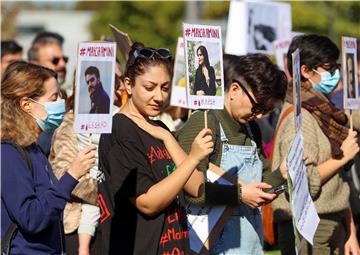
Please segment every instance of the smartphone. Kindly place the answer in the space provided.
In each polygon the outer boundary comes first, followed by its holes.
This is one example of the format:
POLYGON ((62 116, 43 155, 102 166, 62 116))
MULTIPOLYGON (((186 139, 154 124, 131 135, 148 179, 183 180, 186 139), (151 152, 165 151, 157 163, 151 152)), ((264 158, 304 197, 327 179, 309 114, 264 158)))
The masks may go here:
POLYGON ((286 182, 285 184, 282 184, 276 187, 271 188, 270 190, 266 191, 266 193, 270 193, 281 194, 283 192, 288 190, 288 186, 286 182))

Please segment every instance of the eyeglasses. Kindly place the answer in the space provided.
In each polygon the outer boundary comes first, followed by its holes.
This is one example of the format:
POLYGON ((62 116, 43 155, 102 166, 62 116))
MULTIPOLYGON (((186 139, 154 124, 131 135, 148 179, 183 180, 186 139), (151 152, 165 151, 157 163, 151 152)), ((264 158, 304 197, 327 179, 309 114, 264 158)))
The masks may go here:
POLYGON ((93 77, 85 82, 87 83, 85 84, 89 84, 91 82, 92 84, 95 80, 95 77, 93 77))
POLYGON ((160 58, 172 60, 171 59, 172 57, 172 55, 169 49, 163 48, 156 49, 152 48, 143 48, 139 49, 136 49, 133 54, 130 58, 128 62, 128 67, 133 66, 137 59, 141 58, 148 59, 152 58, 156 53, 160 58))
POLYGON ((245 87, 246 86, 243 86, 241 82, 237 80, 233 79, 233 83, 237 83, 241 88, 247 96, 249 99, 252 105, 252 107, 251 111, 253 115, 266 114, 267 114, 274 110, 272 109, 267 109, 260 104, 255 101, 255 100, 250 94, 245 87))
POLYGON ((332 75, 334 75, 334 74, 336 70, 341 68, 341 64, 335 63, 328 63, 321 65, 320 65, 316 67, 321 67, 327 71, 332 75))
POLYGON ((61 58, 66 64, 68 62, 69 58, 65 56, 61 57, 53 57, 51 60, 52 64, 56 65, 60 62, 61 58))

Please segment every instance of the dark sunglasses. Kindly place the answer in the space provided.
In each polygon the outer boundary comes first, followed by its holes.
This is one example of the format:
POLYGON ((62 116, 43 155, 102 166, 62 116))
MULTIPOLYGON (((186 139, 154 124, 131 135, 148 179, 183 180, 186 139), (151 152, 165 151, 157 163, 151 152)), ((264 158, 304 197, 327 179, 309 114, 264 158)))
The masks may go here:
POLYGON ((241 82, 237 80, 233 79, 232 83, 237 83, 241 88, 247 96, 249 99, 252 105, 252 107, 251 111, 253 115, 266 114, 267 114, 274 110, 272 109, 268 109, 264 108, 261 104, 257 103, 254 98, 253 98, 245 87, 246 86, 243 86, 241 82))
POLYGON ((128 65, 128 67, 132 66, 136 61, 136 60, 141 58, 148 59, 152 58, 156 54, 161 58, 171 60, 172 56, 172 55, 169 49, 163 48, 156 49, 152 48, 143 48, 139 49, 136 49, 129 60, 128 65))
POLYGON ((62 58, 65 63, 67 63, 69 59, 69 58, 65 56, 61 57, 53 57, 51 61, 53 63, 51 64, 57 65, 60 61, 62 58))

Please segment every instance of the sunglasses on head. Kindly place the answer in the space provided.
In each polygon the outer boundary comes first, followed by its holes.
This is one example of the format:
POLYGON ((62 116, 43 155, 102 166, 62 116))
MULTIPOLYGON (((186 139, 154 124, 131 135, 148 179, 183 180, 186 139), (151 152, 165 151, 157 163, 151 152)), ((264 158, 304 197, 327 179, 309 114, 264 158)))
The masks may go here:
POLYGON ((152 58, 155 54, 159 56, 160 58, 167 59, 171 60, 172 56, 172 55, 169 49, 163 48, 156 49, 152 48, 143 48, 139 49, 136 49, 129 60, 128 66, 130 67, 131 66, 136 62, 136 60, 141 58, 148 59, 152 58))
POLYGON ((67 63, 69 59, 69 58, 65 56, 61 57, 53 57, 51 61, 53 63, 51 64, 57 65, 60 61, 62 58, 65 63, 67 63))
POLYGON ((266 114, 270 113, 273 109, 267 109, 260 104, 256 102, 254 98, 253 98, 245 87, 246 86, 243 86, 241 82, 237 80, 233 79, 233 83, 237 83, 241 88, 242 89, 249 99, 252 105, 252 107, 251 111, 253 115, 266 114))

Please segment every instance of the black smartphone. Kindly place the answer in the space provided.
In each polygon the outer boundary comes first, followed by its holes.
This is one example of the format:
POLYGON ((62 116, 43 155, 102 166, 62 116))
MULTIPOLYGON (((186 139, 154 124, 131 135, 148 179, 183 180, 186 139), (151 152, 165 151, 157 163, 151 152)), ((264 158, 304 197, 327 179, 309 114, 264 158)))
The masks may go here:
POLYGON ((270 193, 281 194, 283 192, 288 190, 288 186, 286 182, 285 184, 282 184, 276 187, 271 188, 270 190, 266 191, 266 193, 270 193))

